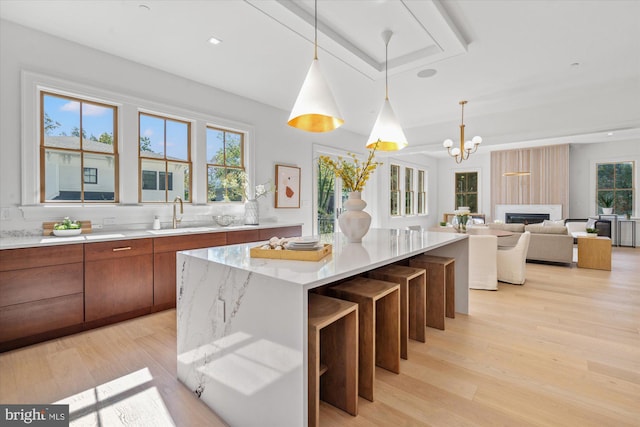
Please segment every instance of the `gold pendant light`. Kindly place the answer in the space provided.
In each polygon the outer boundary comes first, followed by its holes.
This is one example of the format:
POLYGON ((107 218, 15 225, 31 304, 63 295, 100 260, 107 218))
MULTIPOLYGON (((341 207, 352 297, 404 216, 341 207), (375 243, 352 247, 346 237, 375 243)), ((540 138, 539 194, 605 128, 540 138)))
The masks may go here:
POLYGON ((382 33, 382 37, 385 42, 385 100, 373 128, 366 145, 366 148, 371 149, 375 147, 379 150, 384 151, 395 151, 400 150, 409 144, 391 106, 388 94, 388 45, 393 33, 388 30, 382 33))
POLYGON ((315 0, 315 28, 314 51, 314 58, 290 115, 288 122, 290 126, 309 132, 326 132, 334 130, 341 126, 344 122, 339 111, 330 88, 320 70, 317 53, 317 0, 315 0))
POLYGON ((463 100, 458 103, 461 105, 462 117, 460 127, 460 143, 459 148, 455 146, 452 150, 453 142, 450 138, 443 142, 443 147, 447 149, 449 155, 455 159, 456 163, 460 163, 464 160, 468 159, 471 154, 475 153, 482 142, 482 138, 479 136, 474 136, 471 140, 464 142, 465 137, 464 132, 465 127, 464 122, 464 106, 468 101, 463 100))

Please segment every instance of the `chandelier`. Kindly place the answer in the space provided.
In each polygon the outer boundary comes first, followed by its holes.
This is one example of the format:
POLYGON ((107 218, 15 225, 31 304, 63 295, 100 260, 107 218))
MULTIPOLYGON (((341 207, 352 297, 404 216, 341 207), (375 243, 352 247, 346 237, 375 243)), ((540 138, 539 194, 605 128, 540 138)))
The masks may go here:
POLYGON ((464 106, 467 102, 465 99, 459 102, 462 109, 462 118, 460 126, 460 146, 452 148, 454 142, 450 139, 446 139, 443 143, 443 147, 447 149, 449 155, 455 159, 456 163, 460 163, 464 160, 468 159, 470 155, 476 152, 478 147, 482 143, 482 138, 479 136, 474 136, 471 140, 464 142, 464 106))

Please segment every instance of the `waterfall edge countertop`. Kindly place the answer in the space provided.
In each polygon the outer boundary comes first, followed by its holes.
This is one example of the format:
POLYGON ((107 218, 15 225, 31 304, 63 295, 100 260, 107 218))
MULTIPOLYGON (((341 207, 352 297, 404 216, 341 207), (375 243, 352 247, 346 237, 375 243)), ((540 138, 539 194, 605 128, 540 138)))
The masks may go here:
POLYGON ((308 290, 424 253, 455 258, 456 313, 468 313, 468 235, 391 229, 371 229, 360 244, 347 243, 345 236, 340 233, 321 236, 321 242, 333 244, 333 253, 316 262, 250 258, 250 248, 257 245, 253 243, 177 252, 177 322, 178 378, 230 425, 256 426, 260 425, 301 426, 307 424, 307 312, 308 290))

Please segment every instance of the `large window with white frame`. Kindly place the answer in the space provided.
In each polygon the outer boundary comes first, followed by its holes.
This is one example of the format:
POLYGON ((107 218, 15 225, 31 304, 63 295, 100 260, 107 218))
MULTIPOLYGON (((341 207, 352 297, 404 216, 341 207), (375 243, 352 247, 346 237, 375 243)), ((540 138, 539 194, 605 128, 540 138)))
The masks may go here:
POLYGON ((140 202, 169 202, 178 197, 185 201, 191 201, 191 164, 190 149, 191 127, 190 122, 153 114, 139 112, 139 165, 140 177, 139 196, 140 202))
POLYGON ((417 181, 416 185, 417 185, 417 215, 423 215, 427 213, 426 196, 426 185, 425 170, 418 170, 417 181))
POLYGON ((118 202, 117 185, 118 181, 117 106, 49 92, 40 91, 40 199, 41 203, 54 202, 118 202))
POLYGON ((405 183, 404 187, 405 201, 405 209, 404 211, 405 215, 414 215, 414 197, 415 193, 414 188, 414 169, 409 167, 405 167, 405 183))
POLYGON ((390 216, 395 217, 402 216, 423 215, 427 214, 426 174, 425 170, 415 168, 414 166, 402 166, 398 164, 391 164, 389 169, 390 207, 390 216))
POLYGON ((244 197, 245 175, 244 154, 244 133, 208 126, 206 135, 207 171, 207 202, 216 202, 242 201, 244 197))
POLYGON ((633 190, 634 174, 634 161, 621 161, 623 162, 596 163, 597 181, 596 195, 597 205, 597 213, 603 213, 603 209, 610 208, 614 214, 621 215, 632 215, 633 211, 634 189, 633 190))

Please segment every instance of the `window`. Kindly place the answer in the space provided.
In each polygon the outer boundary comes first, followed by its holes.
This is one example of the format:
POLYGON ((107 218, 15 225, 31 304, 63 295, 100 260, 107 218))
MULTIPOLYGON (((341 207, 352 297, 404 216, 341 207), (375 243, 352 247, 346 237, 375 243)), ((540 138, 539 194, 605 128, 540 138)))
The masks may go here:
POLYGON ((405 170, 405 215, 414 215, 414 176, 414 172, 413 168, 406 167, 405 170))
POLYGON ((207 127, 206 140, 207 170, 207 201, 214 202, 242 201, 244 197, 245 171, 243 149, 244 151, 244 134, 214 127, 207 127))
POLYGON ((390 216, 400 216, 400 166, 396 165, 390 165, 390 216))
POLYGON ((462 206, 469 207, 471 213, 478 212, 478 172, 463 172, 459 173, 455 173, 455 210, 462 206))
POLYGON ((634 162, 619 162, 615 163, 600 163, 596 165, 597 173, 597 187, 596 191, 597 209, 597 213, 603 213, 602 208, 613 208, 613 213, 619 215, 633 214, 633 204, 634 192, 633 190, 634 162))
POLYGON ((42 91, 40 95, 41 114, 40 119, 40 163, 42 172, 40 176, 40 202, 118 202, 117 187, 118 154, 117 149, 117 107, 78 98, 59 95, 42 91), (102 178, 98 184, 98 172, 102 178), (91 184, 90 188, 84 185, 91 184))
POLYGON ((418 170, 417 191, 417 214, 426 214, 426 202, 425 181, 425 170, 418 170))
POLYGON ((84 183, 87 184, 96 184, 98 183, 97 178, 97 168, 93 168, 85 167, 84 170, 84 183))
POLYGON ((139 128, 140 194, 139 198, 141 202, 170 202, 179 196, 185 201, 190 201, 191 187, 190 130, 191 124, 188 122, 139 112, 139 128))

